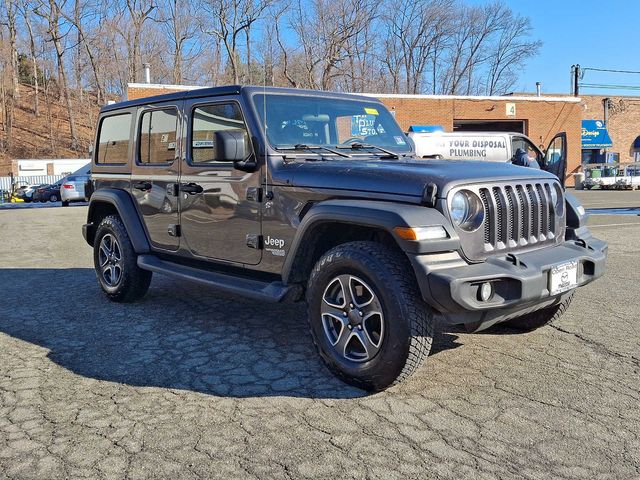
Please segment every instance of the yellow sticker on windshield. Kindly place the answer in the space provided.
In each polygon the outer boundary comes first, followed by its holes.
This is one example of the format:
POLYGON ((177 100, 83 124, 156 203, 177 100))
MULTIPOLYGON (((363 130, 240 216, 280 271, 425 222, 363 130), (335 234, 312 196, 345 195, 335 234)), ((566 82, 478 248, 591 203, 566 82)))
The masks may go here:
POLYGON ((367 108, 365 107, 364 109, 366 114, 375 115, 379 115, 378 110, 374 108, 367 108))

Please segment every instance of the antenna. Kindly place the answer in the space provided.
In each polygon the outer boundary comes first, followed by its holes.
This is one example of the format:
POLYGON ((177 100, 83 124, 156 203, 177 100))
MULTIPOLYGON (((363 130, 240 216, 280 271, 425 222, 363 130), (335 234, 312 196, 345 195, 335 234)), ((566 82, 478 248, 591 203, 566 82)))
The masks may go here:
POLYGON ((263 66, 263 137, 264 151, 265 173, 265 198, 269 199, 270 195, 268 189, 268 178, 269 174, 268 165, 269 161, 268 154, 267 128, 267 124, 266 91, 266 77, 267 73, 266 66, 266 61, 263 66))

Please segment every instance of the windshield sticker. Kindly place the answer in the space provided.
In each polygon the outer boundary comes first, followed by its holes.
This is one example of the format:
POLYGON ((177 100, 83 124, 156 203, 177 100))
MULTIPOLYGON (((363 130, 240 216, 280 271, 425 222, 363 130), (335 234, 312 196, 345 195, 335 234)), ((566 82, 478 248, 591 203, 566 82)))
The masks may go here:
POLYGON ((405 145, 406 143, 404 139, 400 136, 394 136, 394 139, 397 145, 405 145))
POLYGON ((364 110, 366 114, 373 115, 379 115, 378 110, 374 108, 369 108, 365 107, 364 110))

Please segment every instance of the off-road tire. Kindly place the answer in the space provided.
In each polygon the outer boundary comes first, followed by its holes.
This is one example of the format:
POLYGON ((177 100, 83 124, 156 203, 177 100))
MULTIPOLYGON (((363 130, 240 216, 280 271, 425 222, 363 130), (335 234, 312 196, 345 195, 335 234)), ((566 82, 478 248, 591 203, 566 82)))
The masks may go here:
POLYGON ((143 297, 148 290, 152 276, 152 272, 138 268, 136 255, 126 229, 118 215, 110 215, 103 218, 96 231, 94 243, 94 265, 100 286, 109 299, 116 302, 133 302, 143 297), (100 264, 100 248, 102 240, 106 235, 110 235, 116 240, 119 247, 121 262, 121 272, 119 281, 114 285, 109 285, 103 276, 100 264))
POLYGON ((557 320, 563 315, 570 305, 573 299, 575 292, 571 292, 571 294, 560 303, 554 306, 542 309, 505 322, 504 325, 517 330, 527 332, 535 330, 557 320))
POLYGON ((347 383, 368 391, 379 391, 401 382, 415 372, 428 355, 431 349, 434 327, 434 312, 422 299, 408 260, 402 253, 375 242, 367 241, 358 241, 339 245, 323 255, 313 268, 308 283, 307 293, 308 317, 312 338, 322 360, 333 373, 347 383), (325 332, 321 312, 325 291, 338 275, 354 275, 366 282, 376 296, 383 314, 384 328, 378 352, 372 358, 362 362, 354 362, 337 352, 325 332))

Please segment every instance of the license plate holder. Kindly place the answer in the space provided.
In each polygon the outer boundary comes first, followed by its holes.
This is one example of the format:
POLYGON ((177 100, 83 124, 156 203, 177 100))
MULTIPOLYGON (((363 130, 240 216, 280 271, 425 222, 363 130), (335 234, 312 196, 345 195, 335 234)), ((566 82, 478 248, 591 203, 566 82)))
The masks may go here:
POLYGON ((576 287, 577 287, 578 265, 578 261, 571 261, 553 266, 550 270, 549 277, 549 291, 551 296, 557 295, 568 291, 576 287))

